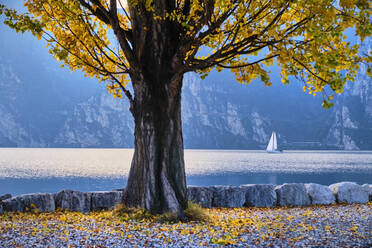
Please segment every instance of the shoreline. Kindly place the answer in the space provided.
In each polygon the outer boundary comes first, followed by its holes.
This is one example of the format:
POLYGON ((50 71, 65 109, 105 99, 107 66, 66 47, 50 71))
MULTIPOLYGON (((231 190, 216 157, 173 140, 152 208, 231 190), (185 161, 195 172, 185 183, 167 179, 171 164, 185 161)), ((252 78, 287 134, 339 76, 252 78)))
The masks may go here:
MULTIPOLYGON (((252 184, 237 186, 188 186, 187 191, 187 196, 188 200, 198 204, 205 208, 220 207, 228 207, 232 208, 247 207, 278 207, 324 205, 329 205, 337 203, 345 203, 349 204, 360 203, 367 203, 372 200, 372 184, 359 185, 353 182, 341 182, 327 186, 311 183, 286 183, 281 185, 263 184, 252 184)), ((35 209, 39 212, 53 212, 58 209, 82 212, 87 213, 91 211, 108 210, 121 203, 123 195, 123 189, 109 191, 83 192, 71 190, 63 190, 55 194, 45 193, 26 194, 13 197, 9 195, 0 198, 0 214, 7 212, 28 212, 35 209)))

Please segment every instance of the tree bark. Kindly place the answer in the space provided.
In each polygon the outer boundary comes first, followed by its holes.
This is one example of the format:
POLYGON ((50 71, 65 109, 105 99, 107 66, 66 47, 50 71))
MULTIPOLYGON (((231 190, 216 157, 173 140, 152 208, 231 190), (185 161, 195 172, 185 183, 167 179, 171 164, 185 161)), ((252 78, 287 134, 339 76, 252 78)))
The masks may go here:
POLYGON ((154 214, 169 212, 173 213, 180 219, 184 218, 184 210, 187 206, 185 173, 181 116, 181 98, 182 80, 183 76, 144 77, 132 78, 135 95, 134 103, 131 110, 135 121, 135 149, 127 184, 124 195, 124 205, 132 207, 138 207, 146 209, 154 214), (158 81, 160 77, 161 82, 158 81))

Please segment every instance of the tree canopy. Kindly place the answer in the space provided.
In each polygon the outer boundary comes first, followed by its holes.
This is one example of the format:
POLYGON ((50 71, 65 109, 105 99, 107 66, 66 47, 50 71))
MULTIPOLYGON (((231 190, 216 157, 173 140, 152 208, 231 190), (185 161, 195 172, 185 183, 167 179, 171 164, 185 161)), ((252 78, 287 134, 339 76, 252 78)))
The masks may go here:
MULTIPOLYGON (((367 0, 291 0, 175 0, 171 1, 159 0, 130 0, 126 3, 115 0, 27 0, 24 5, 28 8, 28 13, 20 13, 3 5, 0 6, 0 13, 5 15, 5 23, 17 31, 31 31, 36 37, 45 39, 52 55, 72 70, 82 70, 87 75, 109 83, 106 88, 116 97, 122 97, 123 93, 133 102, 133 97, 127 86, 131 78, 143 70, 141 59, 147 51, 147 39, 174 39, 178 45, 168 54, 173 72, 180 75, 190 71, 199 72, 203 78, 214 68, 218 70, 229 69, 234 73, 238 82, 249 83, 254 79, 260 79, 267 85, 271 84, 269 73, 270 65, 276 64, 280 66, 282 82, 288 84, 290 75, 301 78, 304 83, 304 90, 312 94, 323 91, 328 87, 337 93, 342 92, 345 82, 354 78, 360 62, 371 62, 371 56, 358 54, 359 46, 348 42, 344 31, 351 27, 362 41, 372 33, 371 18, 371 2, 367 0)), ((324 107, 331 107, 332 94, 325 96, 324 107)))

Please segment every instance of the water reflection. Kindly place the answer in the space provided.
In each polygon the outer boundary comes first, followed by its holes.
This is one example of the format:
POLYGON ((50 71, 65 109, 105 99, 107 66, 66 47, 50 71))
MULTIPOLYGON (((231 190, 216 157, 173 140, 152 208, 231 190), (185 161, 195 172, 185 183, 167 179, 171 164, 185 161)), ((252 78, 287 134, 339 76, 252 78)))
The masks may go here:
POLYGON ((277 181, 277 175, 269 175, 269 183, 272 184, 278 184, 277 181))
MULTIPOLYGON (((372 152, 297 151, 292 151, 281 154, 270 155, 260 151, 191 150, 185 150, 185 156, 187 179, 188 185, 230 185, 253 184, 281 184, 287 182, 313 182, 328 185, 332 183, 343 181, 354 181, 360 184, 367 183, 372 183, 372 152)), ((83 191, 102 190, 108 190, 125 187, 127 175, 129 171, 131 158, 133 153, 133 149, 0 149, 0 194, 10 193, 15 194, 38 192, 56 192, 62 189, 74 189, 83 191)))

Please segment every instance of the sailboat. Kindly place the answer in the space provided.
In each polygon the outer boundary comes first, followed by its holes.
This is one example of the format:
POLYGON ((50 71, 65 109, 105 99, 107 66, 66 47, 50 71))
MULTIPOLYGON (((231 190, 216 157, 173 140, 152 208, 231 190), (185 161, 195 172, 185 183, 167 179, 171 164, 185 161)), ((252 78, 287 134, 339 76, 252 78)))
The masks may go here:
POLYGON ((267 146, 266 151, 269 153, 280 153, 283 151, 279 150, 278 151, 277 144, 277 140, 276 133, 277 132, 273 131, 269 142, 267 146))

